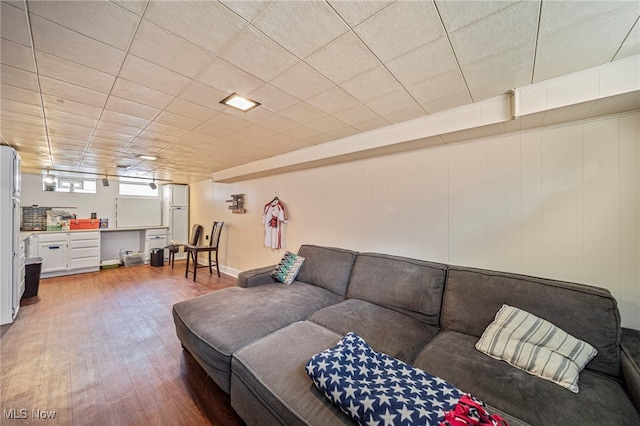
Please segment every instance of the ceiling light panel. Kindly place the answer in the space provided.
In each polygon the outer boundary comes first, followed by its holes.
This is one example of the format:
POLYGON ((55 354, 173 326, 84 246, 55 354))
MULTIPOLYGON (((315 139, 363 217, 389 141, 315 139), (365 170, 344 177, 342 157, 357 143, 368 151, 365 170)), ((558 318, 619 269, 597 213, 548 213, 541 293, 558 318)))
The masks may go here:
POLYGON ((260 105, 260 103, 247 98, 241 96, 235 93, 233 93, 221 101, 221 103, 246 112, 260 105))

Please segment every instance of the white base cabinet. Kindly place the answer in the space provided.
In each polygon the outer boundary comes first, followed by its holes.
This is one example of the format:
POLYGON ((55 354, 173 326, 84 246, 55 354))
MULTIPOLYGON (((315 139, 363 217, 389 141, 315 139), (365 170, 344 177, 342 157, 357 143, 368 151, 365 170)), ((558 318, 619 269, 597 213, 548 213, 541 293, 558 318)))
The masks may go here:
POLYGON ((37 235, 38 241, 38 256, 42 257, 42 267, 41 274, 44 278, 49 277, 96 271, 99 271, 100 261, 100 231, 77 232, 60 232, 49 234, 41 234, 37 235))

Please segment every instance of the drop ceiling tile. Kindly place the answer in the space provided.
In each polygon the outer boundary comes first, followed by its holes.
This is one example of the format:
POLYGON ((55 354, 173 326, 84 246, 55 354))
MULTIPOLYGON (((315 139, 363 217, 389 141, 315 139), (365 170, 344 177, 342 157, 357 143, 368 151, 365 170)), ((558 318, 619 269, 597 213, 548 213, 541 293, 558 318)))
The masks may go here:
POLYGON ((377 118, 354 125, 355 128, 363 132, 373 130, 389 125, 390 123, 382 117, 377 118))
POLYGON ((327 79, 304 62, 300 62, 271 81, 270 83, 274 86, 301 100, 305 100, 331 88, 334 85, 327 79))
POLYGON ((225 128, 218 125, 219 124, 206 122, 199 126, 194 129, 194 131, 200 133, 205 134, 212 137, 219 138, 223 138, 234 132, 234 130, 225 128))
POLYGON ((420 103, 423 108, 428 114, 432 114, 464 105, 472 103, 472 101, 467 90, 462 92, 454 93, 448 95, 447 97, 434 100, 429 100, 421 101, 420 103))
POLYGON ((42 93, 61 99, 68 100, 89 105, 100 108, 104 106, 107 99, 107 95, 103 93, 78 86, 44 76, 40 76, 40 84, 42 93))
POLYGON ((266 7, 272 0, 253 0, 249 1, 227 0, 220 0, 220 2, 233 11, 237 14, 241 16, 245 19, 250 22, 258 16, 266 7))
POLYGON ((2 84, 0 90, 1 95, 2 93, 2 99, 5 99, 28 104, 37 106, 41 106, 40 94, 36 91, 24 89, 14 86, 2 84))
POLYGON ((221 110, 226 107, 219 102, 228 97, 228 93, 219 90, 204 84, 197 81, 192 81, 179 96, 180 98, 217 111, 221 110))
POLYGON ((367 102, 366 106, 379 115, 384 116, 394 113, 397 113, 412 108, 419 107, 418 103, 408 94, 406 90, 400 89, 367 102))
POLYGON ((359 101, 339 87, 334 86, 329 89, 311 98, 307 99, 307 103, 329 114, 354 106, 360 103, 359 101))
POLYGON ((88 117, 95 118, 95 119, 99 118, 102 112, 102 108, 95 107, 85 104, 68 100, 61 99, 44 94, 43 95, 44 106, 47 111, 52 110, 66 112, 72 114, 88 117))
POLYGON ((119 76, 128 80, 153 89, 176 96, 188 85, 191 80, 189 78, 163 67, 129 54, 125 60, 119 76))
POLYGON ((97 118, 86 117, 84 116, 72 114, 65 112, 49 109, 46 112, 47 121, 67 123, 79 125, 92 128, 96 127, 98 120, 97 118))
POLYGON ((426 114, 424 110, 421 106, 417 105, 405 110, 391 113, 384 116, 384 118, 392 124, 399 123, 418 118, 425 116, 426 114))
POLYGON ((196 127, 202 123, 202 120, 197 120, 170 112, 166 111, 162 111, 156 118, 154 122, 167 125, 173 126, 181 129, 190 130, 196 127))
POLYGON ((162 135, 166 140, 172 140, 178 137, 185 135, 189 130, 182 128, 153 121, 141 134, 141 138, 144 134, 148 135, 151 134, 160 139, 162 135))
POLYGON ((620 49, 613 60, 617 60, 625 58, 636 55, 640 55, 640 20, 637 20, 632 30, 627 37, 624 42, 620 49))
POLYGON ((253 21, 253 25, 273 40, 300 58, 303 59, 349 30, 348 26, 344 22, 326 2, 305 1, 297 2, 277 2, 273 2, 253 21))
POLYGON ((133 127, 143 128, 147 126, 150 122, 150 120, 137 117, 112 111, 111 111, 105 109, 101 116, 101 120, 133 127))
POLYGON ((483 58, 492 56, 504 51, 515 48, 521 45, 530 45, 534 47, 537 29, 538 3, 531 1, 523 1, 487 17, 450 34, 451 43, 456 54, 457 59, 462 66, 479 61, 483 58))
POLYGON ((467 90, 466 85, 459 70, 455 70, 447 73, 436 76, 424 81, 408 87, 408 92, 421 104, 439 99, 444 98, 453 93, 463 92, 467 90))
POLYGON ((33 91, 38 91, 38 83, 36 74, 31 72, 1 64, 0 69, 1 83, 33 91))
MULTIPOLYGON (((7 110, 3 110, 1 111, 2 114, 0 124, 2 127, 13 128, 17 125, 25 124, 31 126, 40 126, 43 124, 43 120, 41 116, 37 116, 27 115, 20 113, 7 110)), ((33 131, 38 130, 34 128, 33 131)))
POLYGON ((562 62, 544 65, 536 63, 533 80, 533 83, 546 80, 556 77, 610 62, 611 58, 615 55, 617 49, 615 47, 610 49, 593 53, 588 55, 562 61, 562 62))
POLYGON ((248 135, 254 137, 258 139, 263 139, 274 135, 278 132, 268 127, 258 123, 256 123, 244 129, 243 128, 243 132, 248 135))
POLYGON ((75 134, 84 138, 90 138, 94 130, 93 128, 64 123, 47 121, 47 126, 49 135, 54 135, 64 131, 65 135, 70 133, 75 134))
POLYGON ((249 74, 217 57, 207 68, 202 74, 198 76, 197 80, 228 94, 235 92, 244 96, 263 85, 265 82, 249 74))
POLYGON ((355 128, 348 126, 332 131, 328 132, 328 136, 333 140, 341 139, 350 136, 361 133, 361 131, 355 128))
POLYGON ((260 125, 261 124, 265 126, 278 132, 283 132, 299 126, 299 123, 295 121, 278 114, 275 114, 265 119, 260 121, 260 125))
POLYGON ((247 25, 247 22, 228 8, 218 2, 200 1, 177 2, 173 1, 153 1, 149 2, 145 14, 145 18, 165 29, 199 46, 212 53, 217 54, 234 40, 247 25))
POLYGON ((437 11, 434 6, 434 2, 399 0, 357 26, 354 30, 380 60, 384 62, 393 59, 432 41, 445 36, 444 30, 437 11))
POLYGON ((126 50, 135 32, 140 17, 110 2, 82 1, 74 1, 70 2, 58 1, 53 2, 45 1, 29 2, 29 13, 38 15, 49 20, 74 31, 122 50, 126 50))
POLYGON ((39 74, 60 80, 79 86, 108 94, 110 92, 115 80, 115 76, 102 72, 90 68, 41 51, 36 51, 36 56, 39 74))
POLYGON ((125 52, 103 43, 77 33, 36 16, 31 16, 31 25, 35 45, 37 49, 112 75, 117 75, 125 56, 125 52))
POLYGON ((201 48, 174 35, 145 20, 143 20, 140 24, 129 52, 141 58, 175 72, 192 78, 196 77, 215 57, 201 48))
POLYGON ((343 83, 341 87, 357 99, 364 103, 369 100, 374 99, 391 92, 401 89, 402 87, 398 82, 384 66, 380 66, 343 83))
MULTIPOLYGON (((575 68, 569 72, 609 62, 621 45, 633 25, 635 17, 617 13, 594 19, 566 29, 549 34, 541 34, 539 38, 536 59, 536 81, 540 78, 538 74, 538 69, 553 68, 560 64, 573 62, 575 68), (584 60, 590 56, 591 60, 584 60)), ((559 68, 563 70, 571 69, 571 67, 564 66, 559 68)), ((544 75, 552 74, 548 72, 544 75)))
POLYGON ((328 2, 347 23, 352 27, 356 26, 378 12, 394 2, 395 0, 390 1, 368 0, 345 1, 341 0, 329 0, 328 2))
POLYGON ((255 28, 250 26, 244 31, 233 41, 229 47, 224 50, 220 56, 224 59, 255 76, 265 81, 269 81, 284 71, 288 69, 299 61, 296 57, 255 28))
MULTIPOLYGON (((287 146, 288 145, 295 143, 299 141, 299 139, 287 134, 283 133, 278 133, 274 135, 264 139, 264 140, 269 142, 272 141, 281 145, 287 146)), ((291 147, 288 147, 289 150, 291 150, 291 147)))
POLYGON ((437 1, 437 7, 445 27, 449 33, 450 33, 504 9, 522 0, 501 0, 497 1, 489 0, 481 1, 437 1))
POLYGON ((129 81, 118 77, 111 93, 112 95, 145 105, 160 109, 164 109, 175 97, 171 95, 129 81))
POLYGON ((336 84, 339 84, 356 76, 381 65, 380 61, 354 33, 350 31, 341 37, 330 43, 312 55, 308 57, 305 61, 336 84))
POLYGON ((299 102, 298 99, 277 88, 270 84, 266 84, 248 94, 249 97, 261 103, 261 107, 273 112, 277 113, 299 102))
POLYGON ((249 127, 252 123, 249 121, 220 112, 212 117, 206 123, 214 125, 237 131, 249 127))
POLYGON ((354 106, 346 109, 345 109, 331 115, 352 126, 369 121, 380 118, 377 114, 363 104, 358 104, 354 106))
POLYGON ((148 2, 147 0, 110 0, 114 3, 142 17, 143 12, 144 12, 148 2))
POLYGON ((317 130, 318 129, 313 129, 305 125, 289 130, 284 133, 295 138, 306 141, 310 139, 318 136, 323 133, 317 130))
POLYGON ((96 129, 93 133, 93 140, 103 140, 107 139, 112 141, 112 143, 118 142, 122 144, 130 142, 133 140, 133 136, 111 131, 110 130, 96 129))
POLYGON ((2 52, 0 56, 0 63, 31 72, 35 72, 34 62, 31 48, 5 39, 1 39, 0 48, 2 52))
POLYGON ((186 117, 201 121, 205 121, 212 117, 217 111, 180 98, 175 98, 164 110, 166 111, 186 117))
POLYGON ((332 132, 349 127, 347 124, 331 116, 325 116, 319 119, 309 122, 307 125, 309 128, 317 130, 323 133, 328 133, 332 132))
POLYGON ((300 102, 280 112, 281 115, 285 117, 298 122, 299 123, 306 123, 310 121, 316 120, 327 114, 303 102, 300 102))
POLYGON ((533 47, 529 45, 522 46, 502 52, 491 57, 484 58, 478 62, 463 66, 462 71, 474 100, 478 101, 503 94, 514 88, 530 84, 532 80, 533 60, 533 47))
POLYGON ((128 136, 133 137, 139 134, 142 129, 138 127, 128 126, 103 120, 100 120, 97 125, 97 129, 115 133, 128 136))
POLYGON ((4 2, 0 3, 0 34, 1 38, 26 46, 31 46, 31 42, 25 11, 21 9, 4 2))
POLYGON ((435 76, 441 74, 457 69, 458 65, 452 49, 447 37, 443 37, 397 58, 387 63, 387 66, 392 73, 403 85, 408 86, 435 76))
POLYGON ((0 106, 1 111, 8 111, 21 114, 24 114, 36 117, 42 117, 42 109, 41 107, 23 103, 7 100, 9 99, 2 99, 0 106))
POLYGON ((114 96, 109 96, 104 109, 112 111, 122 114, 130 115, 149 120, 153 120, 155 117, 161 110, 114 96))

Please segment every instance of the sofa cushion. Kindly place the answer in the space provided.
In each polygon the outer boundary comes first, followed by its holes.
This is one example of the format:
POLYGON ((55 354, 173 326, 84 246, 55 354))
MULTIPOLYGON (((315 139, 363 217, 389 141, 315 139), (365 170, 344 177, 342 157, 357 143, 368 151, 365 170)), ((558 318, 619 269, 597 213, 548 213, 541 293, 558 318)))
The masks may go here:
POLYGON ((297 276, 297 280, 324 288, 333 292, 341 296, 345 295, 350 275, 357 253, 353 251, 343 249, 317 246, 311 245, 302 245, 298 251, 298 255, 303 256, 305 260, 297 276))
POLYGON ((173 313, 177 334, 183 345, 199 361, 208 364, 205 369, 222 389, 228 393, 231 356, 236 351, 246 345, 282 327, 305 318, 318 309, 340 302, 343 298, 325 289, 305 283, 296 282, 292 285, 279 284, 267 284, 250 288, 235 287, 218 290, 199 297, 175 304, 173 308, 173 313))
POLYGON ((401 257, 371 253, 359 254, 354 265, 346 297, 363 300, 398 311, 411 316, 427 324, 438 326, 444 284, 447 270, 445 265, 401 257))
POLYGON ((383 352, 401 360, 410 363, 426 343, 432 339, 438 332, 438 328, 423 323, 412 317, 390 309, 357 299, 348 299, 343 302, 321 309, 310 316, 308 320, 330 329, 342 335, 352 332, 357 333, 377 350, 383 352))
POLYGON ((456 331, 473 336, 480 337, 503 304, 514 306, 548 321, 575 337, 592 345, 599 352, 585 368, 619 377, 620 371, 620 317, 615 300, 606 289, 578 284, 506 273, 451 266, 449 270, 443 299, 441 325, 444 330, 456 331))
POLYGON ((534 425, 577 425, 596 424, 627 425, 640 424, 640 416, 634 407, 620 382, 614 378, 595 372, 584 370, 580 375, 580 392, 576 394, 545 380, 535 377, 504 362, 490 358, 475 349, 478 338, 457 332, 444 331, 436 336, 415 359, 414 365, 453 384, 464 392, 468 392, 488 404, 534 425))
POLYGON ((305 259, 304 257, 295 254, 287 251, 281 260, 276 266, 274 270, 272 271, 271 276, 278 281, 288 285, 292 284, 298 274, 301 267, 305 259))
POLYGON ((336 344, 342 336, 318 325, 307 321, 302 321, 290 325, 243 348, 235 353, 232 362, 231 405, 247 424, 258 424, 307 425, 315 422, 326 426, 352 424, 351 420, 324 396, 314 385, 305 372, 305 364, 314 354, 336 344))
POLYGON ((591 345, 572 336, 550 323, 527 312, 504 304, 496 315, 495 319, 487 328, 475 346, 478 350, 493 358, 504 361, 515 367, 564 387, 577 393, 579 374, 587 363, 596 355, 596 351, 591 345))

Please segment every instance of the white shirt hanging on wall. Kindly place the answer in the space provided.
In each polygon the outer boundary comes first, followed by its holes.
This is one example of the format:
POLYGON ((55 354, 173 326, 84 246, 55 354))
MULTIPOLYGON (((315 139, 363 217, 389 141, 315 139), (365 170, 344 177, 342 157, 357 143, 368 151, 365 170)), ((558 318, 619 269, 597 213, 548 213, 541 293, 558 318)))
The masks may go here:
POLYGON ((278 249, 282 248, 282 224, 287 222, 288 219, 285 210, 283 203, 276 197, 264 206, 264 212, 262 222, 265 227, 265 246, 274 249, 278 249))

